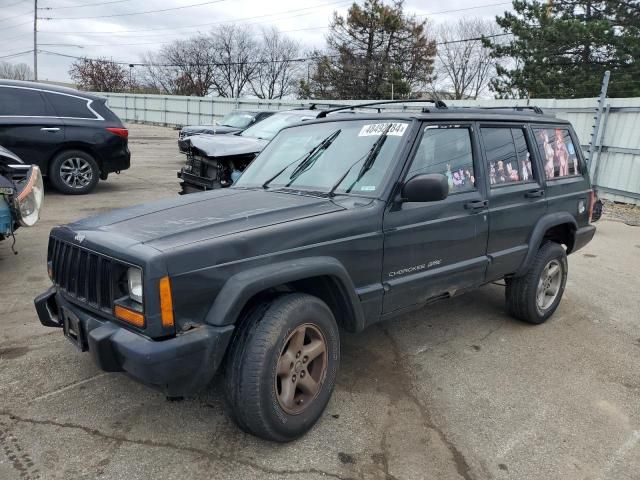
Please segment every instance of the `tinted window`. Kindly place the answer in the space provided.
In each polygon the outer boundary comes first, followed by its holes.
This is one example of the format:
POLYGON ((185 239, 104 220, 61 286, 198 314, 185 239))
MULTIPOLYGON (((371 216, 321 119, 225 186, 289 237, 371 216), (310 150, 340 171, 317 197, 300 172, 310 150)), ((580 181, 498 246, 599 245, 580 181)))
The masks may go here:
POLYGON ((564 128, 541 128, 539 129, 534 129, 536 140, 541 157, 543 161, 545 176, 546 179, 576 175, 581 173, 578 157, 568 129, 564 128))
POLYGON ((21 88, 0 87, 0 115, 9 116, 44 116, 48 115, 46 105, 40 92, 36 90, 25 89, 21 88))
POLYGON ((490 183, 492 187, 510 183, 534 181, 531 158, 523 130, 518 128, 481 128, 487 158, 490 183))
POLYGON ((448 179, 450 193, 475 189, 475 178, 470 130, 465 127, 433 126, 426 126, 415 157, 407 176, 409 178, 417 174, 430 173, 440 173, 446 175, 448 179))
POLYGON ((52 93, 47 93, 47 98, 55 110, 58 116, 62 117, 81 118, 90 118, 95 119, 96 117, 87 107, 87 99, 85 99, 64 95, 52 93))

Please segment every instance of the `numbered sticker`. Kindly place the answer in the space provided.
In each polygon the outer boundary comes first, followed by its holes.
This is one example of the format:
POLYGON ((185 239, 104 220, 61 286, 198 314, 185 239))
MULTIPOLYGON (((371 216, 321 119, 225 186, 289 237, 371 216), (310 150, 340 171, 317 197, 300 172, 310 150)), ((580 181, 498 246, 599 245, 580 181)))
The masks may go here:
MULTIPOLYGON (((375 124, 364 125, 361 129, 358 136, 377 136, 381 135, 390 124, 388 123, 379 123, 375 124)), ((387 134, 388 135, 402 136, 407 128, 408 124, 404 123, 392 123, 387 134)))

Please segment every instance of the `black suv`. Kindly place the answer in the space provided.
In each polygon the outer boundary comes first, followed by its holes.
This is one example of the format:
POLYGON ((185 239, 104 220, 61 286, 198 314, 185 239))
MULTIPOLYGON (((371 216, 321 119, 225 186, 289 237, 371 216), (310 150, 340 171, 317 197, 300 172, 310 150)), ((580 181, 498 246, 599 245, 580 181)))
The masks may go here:
POLYGON ((99 179, 106 180, 109 173, 128 169, 130 165, 130 153, 128 147, 128 131, 119 119, 106 105, 106 99, 88 93, 51 85, 31 82, 0 80, 0 144, 17 154, 27 163, 36 164, 58 190, 67 194, 84 194, 89 192, 97 185, 99 179))
POLYGON ((62 327, 65 335, 82 351, 88 350, 100 369, 125 372, 173 397, 187 395, 207 386, 220 366, 224 365, 224 387, 239 427, 263 438, 285 442, 301 436, 318 420, 332 394, 340 359, 339 327, 355 333, 377 322, 505 278, 507 311, 523 321, 539 324, 551 317, 562 297, 568 274, 567 256, 590 242, 596 229, 590 223, 593 194, 579 143, 570 124, 536 110, 496 110, 449 108, 439 103, 420 112, 338 115, 315 119, 283 129, 252 163, 234 186, 112 212, 51 230, 47 264, 54 287, 34 300, 42 325, 62 327))

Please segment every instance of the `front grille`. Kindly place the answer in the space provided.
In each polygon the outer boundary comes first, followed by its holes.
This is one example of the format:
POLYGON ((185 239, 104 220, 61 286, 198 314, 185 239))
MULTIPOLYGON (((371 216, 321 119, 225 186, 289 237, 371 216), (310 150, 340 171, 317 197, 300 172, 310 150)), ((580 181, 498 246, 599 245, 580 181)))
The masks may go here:
POLYGON ((65 293, 98 309, 111 312, 114 299, 122 296, 121 285, 123 272, 126 274, 126 266, 109 258, 75 245, 50 237, 48 260, 51 266, 53 283, 65 293))

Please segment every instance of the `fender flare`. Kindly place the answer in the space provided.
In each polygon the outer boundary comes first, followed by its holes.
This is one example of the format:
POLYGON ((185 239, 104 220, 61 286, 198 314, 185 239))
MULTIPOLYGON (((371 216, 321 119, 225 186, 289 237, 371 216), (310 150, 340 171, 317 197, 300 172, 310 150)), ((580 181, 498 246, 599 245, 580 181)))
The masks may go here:
MULTIPOLYGON (((534 227, 528 242, 528 250, 525 258, 514 276, 519 277, 525 274, 528 270, 533 261, 535 256, 541 245, 545 234, 549 229, 559 225, 569 224, 573 231, 574 236, 578 227, 575 218, 567 212, 559 212, 546 215, 540 218, 534 227)), ((568 245, 570 253, 572 245, 568 245)))
POLYGON ((351 327, 356 331, 361 331, 365 325, 363 312, 353 282, 343 265, 336 259, 332 257, 311 257, 266 265, 253 268, 240 272, 230 277, 223 286, 209 310, 205 318, 205 323, 217 326, 223 326, 235 323, 247 302, 255 295, 267 289, 298 280, 302 280, 314 277, 328 276, 333 278, 341 292, 345 302, 350 309, 352 323, 351 327))

